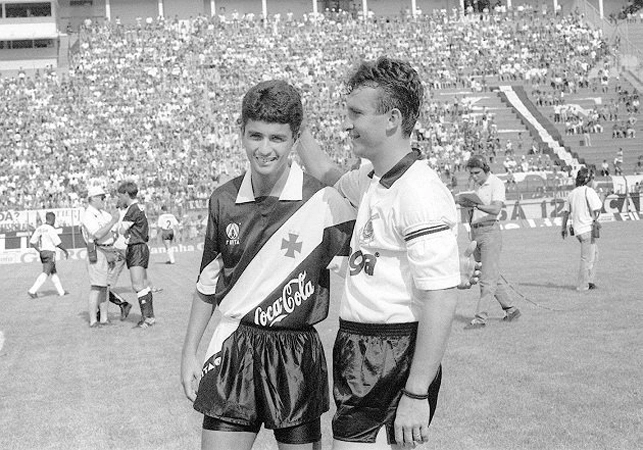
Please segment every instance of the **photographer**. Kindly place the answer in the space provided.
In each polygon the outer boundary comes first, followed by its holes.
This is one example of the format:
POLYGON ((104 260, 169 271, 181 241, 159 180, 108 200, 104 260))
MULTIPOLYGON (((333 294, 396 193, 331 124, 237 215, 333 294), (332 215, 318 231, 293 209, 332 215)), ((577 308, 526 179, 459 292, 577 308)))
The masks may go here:
POLYGON ((576 178, 576 186, 569 195, 564 205, 561 235, 564 240, 568 233, 568 222, 571 215, 572 223, 569 228, 569 234, 576 237, 581 244, 581 258, 577 285, 576 290, 581 292, 598 288, 594 283, 598 251, 596 240, 599 236, 600 225, 598 218, 602 207, 602 203, 596 191, 589 185, 593 179, 593 173, 583 166, 578 172, 576 178))

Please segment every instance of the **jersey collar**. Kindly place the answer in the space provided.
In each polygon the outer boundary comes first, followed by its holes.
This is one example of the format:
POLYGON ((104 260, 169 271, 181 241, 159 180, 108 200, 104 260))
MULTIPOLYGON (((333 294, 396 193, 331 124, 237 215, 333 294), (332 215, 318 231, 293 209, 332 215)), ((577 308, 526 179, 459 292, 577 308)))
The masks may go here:
MULTIPOLYGON (((288 178, 279 198, 280 201, 300 201, 303 197, 303 172, 297 163, 293 161, 288 176, 288 178)), ((255 200, 254 194, 252 189, 251 172, 249 169, 245 174, 236 199, 236 204, 254 202, 255 200)))
MULTIPOLYGON (((390 189, 395 181, 399 179, 411 166, 416 161, 421 157, 420 153, 418 149, 414 149, 407 154, 394 166, 386 173, 381 178, 379 181, 381 185, 388 189, 390 189)), ((372 179, 374 175, 374 170, 367 175, 372 179)))

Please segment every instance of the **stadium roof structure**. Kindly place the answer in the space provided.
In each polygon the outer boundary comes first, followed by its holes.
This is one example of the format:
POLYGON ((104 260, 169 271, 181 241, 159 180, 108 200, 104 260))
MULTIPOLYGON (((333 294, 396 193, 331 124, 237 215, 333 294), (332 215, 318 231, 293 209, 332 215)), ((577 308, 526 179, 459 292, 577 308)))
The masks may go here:
POLYGON ((32 4, 45 3, 49 3, 57 5, 59 4, 59 0, 0 0, 0 3, 22 4, 32 4))

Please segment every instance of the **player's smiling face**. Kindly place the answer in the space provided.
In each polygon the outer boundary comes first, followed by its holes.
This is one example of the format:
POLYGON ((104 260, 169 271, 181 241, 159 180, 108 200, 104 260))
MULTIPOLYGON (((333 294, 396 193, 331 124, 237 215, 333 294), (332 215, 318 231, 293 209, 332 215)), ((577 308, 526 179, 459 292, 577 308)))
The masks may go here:
POLYGON ((379 113, 377 109, 380 93, 378 89, 366 86, 356 88, 348 97, 346 106, 347 110, 344 127, 348 132, 353 145, 353 150, 355 155, 369 159, 369 155, 375 154, 380 145, 386 140, 389 114, 387 113, 379 113))
POLYGON ((291 151, 295 141, 292 131, 289 124, 270 123, 262 121, 257 121, 249 120, 246 125, 243 131, 242 140, 243 145, 251 165, 252 172, 265 177, 275 180, 287 170, 289 166, 289 161, 288 157, 291 151))

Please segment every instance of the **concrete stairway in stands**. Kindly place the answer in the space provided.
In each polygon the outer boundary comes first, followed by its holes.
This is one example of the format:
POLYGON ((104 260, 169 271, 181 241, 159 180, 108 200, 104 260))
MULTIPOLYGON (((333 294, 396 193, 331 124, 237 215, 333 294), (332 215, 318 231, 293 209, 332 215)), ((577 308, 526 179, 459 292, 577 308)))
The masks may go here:
MULTIPOLYGON (((518 161, 522 155, 526 155, 531 146, 532 140, 529 135, 529 132, 515 113, 501 101, 496 92, 492 90, 485 92, 473 92, 469 89, 464 89, 453 88, 432 91, 434 98, 438 101, 444 102, 446 101, 451 102, 457 97, 461 101, 472 102, 473 114, 482 114, 484 107, 494 118, 498 128, 498 134, 503 149, 508 140, 512 141, 514 151, 518 161), (521 152, 518 151, 519 134, 523 143, 523 147, 521 152)), ((490 164, 494 173, 505 173, 502 163, 504 159, 504 154, 500 152, 496 161, 490 164)))
MULTIPOLYGON (((612 131, 613 121, 603 121, 604 132, 590 134, 591 146, 584 146, 583 135, 565 135, 565 123, 558 123, 554 124, 561 134, 565 145, 573 152, 577 153, 579 157, 584 159, 587 165, 594 165, 599 169, 604 159, 608 162, 612 169, 614 159, 619 148, 623 149, 624 154, 623 167, 624 174, 633 174, 640 154, 643 155, 643 114, 639 108, 639 113, 635 115, 638 121, 635 125, 636 135, 635 139, 621 138, 612 138, 612 131)), ((634 92, 635 88, 622 76, 619 81, 612 79, 608 87, 608 92, 594 91, 588 88, 580 89, 578 93, 572 94, 565 94, 565 101, 567 105, 576 104, 585 109, 590 109, 601 105, 609 105, 611 101, 618 102, 618 95, 616 91, 617 84, 629 92, 634 92), (596 99, 600 99, 601 104, 597 105, 596 99)), ((554 106, 540 106, 539 110, 553 123, 554 106)), ((628 117, 625 107, 621 105, 619 111, 619 123, 628 117)), ((530 97, 534 102, 536 98, 530 97)))

